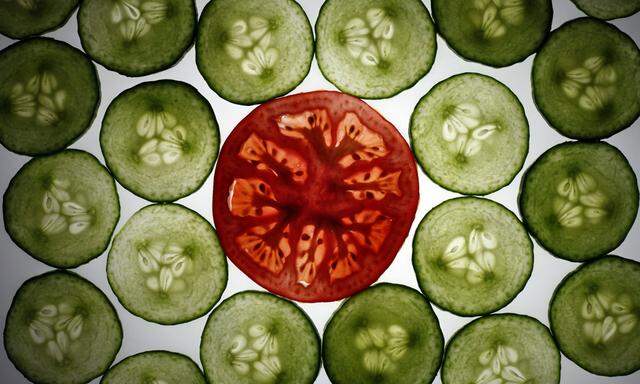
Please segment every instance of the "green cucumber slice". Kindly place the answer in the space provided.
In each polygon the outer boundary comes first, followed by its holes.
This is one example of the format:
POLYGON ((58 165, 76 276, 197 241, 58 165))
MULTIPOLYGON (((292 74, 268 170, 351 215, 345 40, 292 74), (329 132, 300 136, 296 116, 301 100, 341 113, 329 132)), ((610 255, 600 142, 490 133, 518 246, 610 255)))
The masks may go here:
POLYGON ((32 155, 40 155, 56 152, 68 146, 81 136, 89 127, 94 118, 100 97, 100 87, 96 68, 84 53, 66 43, 47 38, 34 38, 15 43, 0 52, 0 142, 8 149, 19 154, 32 155))
POLYGON ((553 32, 534 60, 532 78, 535 103, 550 125, 563 135, 575 139, 600 139, 608 137, 629 127, 640 115, 640 84, 640 50, 631 38, 611 24, 591 18, 582 18, 567 22, 553 32))
POLYGON ((577 7, 589 16, 601 19, 608 20, 626 17, 630 16, 640 11, 640 0, 609 0, 605 1, 599 0, 572 0, 577 7))
POLYGON ((327 79, 342 91, 362 98, 377 99, 391 97, 411 87, 429 72, 434 62, 436 51, 436 38, 435 29, 429 13, 421 0, 353 0, 349 1, 329 0, 323 3, 316 25, 317 47, 317 57, 320 70, 327 79))
POLYGON ((207 221, 195 212, 176 204, 146 206, 131 217, 115 237, 107 260, 107 275, 110 286, 124 307, 130 312, 146 320, 162 324, 176 324, 190 321, 207 313, 220 298, 227 282, 227 264, 214 229, 207 221))
POLYGON ((78 14, 78 30, 83 48, 94 60, 109 69, 127 76, 142 76, 166 69, 178 62, 193 42, 197 18, 194 0, 85 0, 81 2, 78 14))
POLYGON ((14 39, 21 39, 32 36, 39 35, 43 33, 57 29, 65 24, 79 3, 79 0, 6 0, 0 2, 0 33, 14 39))
POLYGON ((137 195, 151 201, 173 201, 186 196, 199 189, 211 172, 218 153, 220 137, 218 127, 214 113, 208 101, 192 86, 182 82, 167 80, 143 83, 125 91, 115 98, 106 111, 100 135, 100 143, 107 165, 119 182, 126 188, 137 195))
POLYGON ((494 79, 484 75, 473 73, 464 73, 447 79, 434 86, 418 103, 411 117, 410 131, 411 143, 417 160, 426 174, 436 183, 446 189, 459 193, 481 195, 494 192, 509 184, 522 168, 529 148, 529 129, 527 119, 521 103, 508 87, 494 79))
POLYGON ((638 211, 639 195, 636 175, 624 155, 616 148, 603 142, 594 143, 568 142, 553 147, 538 158, 525 174, 520 188, 519 205, 524 222, 529 231, 540 244, 557 257, 572 261, 583 261, 602 256, 617 248, 623 241, 632 227, 638 211))
POLYGON ((156 384, 181 383, 190 384, 206 384, 206 381, 199 367, 188 357, 184 355, 167 351, 161 351, 149 351, 130 356, 126 358, 114 366, 105 374, 100 382, 102 384, 128 384, 133 383, 156 384))
POLYGON ((107 298, 94 284, 73 273, 59 270, 40 275, 25 281, 15 295, 7 316, 4 332, 4 346, 9 358, 18 370, 31 382, 45 384, 81 384, 86 383, 99 376, 109 368, 120 348, 122 340, 122 329, 120 321, 114 308, 107 298))
POLYGON ((431 4, 438 31, 452 48, 456 52, 465 59, 495 67, 505 67, 522 61, 538 50, 550 32, 553 10, 551 0, 438 0, 433 0, 431 4))
POLYGON ((448 343, 441 373, 443 384, 477 383, 481 384, 508 383, 533 383, 556 384, 560 383, 560 354, 548 328, 537 320, 528 316, 513 314, 500 314, 482 317, 468 324, 456 333, 448 343))
POLYGON ((444 342, 438 321, 428 301, 418 292, 406 286, 386 283, 382 283, 373 286, 347 299, 333 315, 326 327, 323 338, 323 359, 325 368, 332 384, 367 384, 371 383, 386 384, 432 383, 441 362, 444 342))
POLYGON ((294 303, 265 292, 245 291, 236 294, 227 299, 212 312, 203 331, 200 348, 200 357, 207 378, 210 383, 223 383, 246 384, 260 383, 275 384, 312 384, 317 376, 320 368, 320 339, 317 331, 309 317, 294 303))
POLYGON ((196 42, 196 58, 198 69, 211 88, 223 98, 234 103, 247 105, 259 103, 286 94, 295 88, 309 73, 314 51, 313 33, 308 19, 303 9, 294 0, 216 0, 208 3, 201 15, 196 42))
POLYGON ((88 262, 101 254, 106 250, 120 215, 119 199, 114 180, 104 166, 93 156, 87 152, 76 150, 66 150, 57 154, 35 158, 26 163, 12 179, 4 195, 3 204, 4 224, 9 235, 16 244, 34 258, 54 267, 63 268, 73 268, 88 262))
POLYGON ((513 213, 503 206, 490 200, 471 197, 448 200, 431 210, 420 223, 416 231, 413 243, 413 264, 420 288, 430 300, 440 307, 461 316, 472 316, 488 314, 505 306, 514 299, 524 287, 531 274, 533 266, 533 245, 524 226, 513 213))
POLYGON ((613 376, 628 375, 640 369, 640 263, 615 256, 608 256, 582 265, 566 277, 556 289, 550 304, 549 313, 551 328, 561 350, 567 357, 586 370, 597 375, 613 376))

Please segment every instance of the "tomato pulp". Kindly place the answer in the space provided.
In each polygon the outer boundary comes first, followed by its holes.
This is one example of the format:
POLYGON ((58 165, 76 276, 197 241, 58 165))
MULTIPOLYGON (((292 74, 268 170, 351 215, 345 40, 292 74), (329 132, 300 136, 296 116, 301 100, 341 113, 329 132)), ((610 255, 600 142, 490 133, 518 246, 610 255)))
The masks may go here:
POLYGON ((213 210, 215 224, 223 247, 230 260, 253 280, 273 293, 298 301, 311 302, 339 300, 367 287, 379 278, 393 260, 407 235, 416 212, 419 196, 416 166, 411 150, 396 128, 360 99, 338 92, 318 91, 275 99, 256 108, 236 126, 222 147, 214 176, 213 210))

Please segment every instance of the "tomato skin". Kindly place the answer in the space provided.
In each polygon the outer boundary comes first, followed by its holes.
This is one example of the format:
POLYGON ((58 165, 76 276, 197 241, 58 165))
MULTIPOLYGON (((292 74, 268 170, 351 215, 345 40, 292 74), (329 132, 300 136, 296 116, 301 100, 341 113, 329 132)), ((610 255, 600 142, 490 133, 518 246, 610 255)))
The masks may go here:
POLYGON ((317 91, 274 99, 256 108, 235 127, 222 147, 214 175, 213 208, 214 221, 223 247, 230 260, 254 281, 273 293, 302 302, 336 301, 369 287, 388 268, 408 234, 416 212, 419 196, 416 165, 410 148, 395 127, 360 99, 342 93, 330 91, 317 91), (307 244, 313 261, 303 263, 307 244), (257 258, 256 254, 273 254, 274 258, 257 258), (377 182, 368 184, 362 180, 377 177, 377 182), (308 283, 299 276, 309 276, 314 278, 308 283), (295 130, 305 124, 313 128, 295 130), (273 252, 263 253, 265 246, 273 252))

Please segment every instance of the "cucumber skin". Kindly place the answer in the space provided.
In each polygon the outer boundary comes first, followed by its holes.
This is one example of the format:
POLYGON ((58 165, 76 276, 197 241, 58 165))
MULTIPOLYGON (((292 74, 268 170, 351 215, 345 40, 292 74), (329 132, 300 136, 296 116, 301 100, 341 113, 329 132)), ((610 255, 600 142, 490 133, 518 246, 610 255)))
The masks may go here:
POLYGON ((15 34, 9 33, 5 31, 5 32, 0 33, 1 34, 8 37, 12 39, 20 40, 34 37, 42 35, 56 30, 60 28, 66 24, 70 19, 73 14, 78 7, 81 0, 78 0, 76 4, 69 12, 67 16, 58 23, 50 27, 44 29, 40 29, 39 32, 32 32, 34 33, 24 35, 20 34, 15 34))
MULTIPOLYGON (((181 358, 185 358, 189 360, 193 365, 193 367, 197 369, 202 375, 202 371, 197 365, 189 356, 179 353, 166 350, 150 350, 148 351, 140 352, 126 357, 118 363, 113 365, 105 372, 100 381, 100 384, 106 383, 110 371, 121 363, 139 356, 147 354, 153 354, 160 353, 165 355, 169 355, 172 357, 181 358)), ((206 382, 206 380, 203 375, 202 379, 206 382)), ((189 383, 183 383, 186 384, 191 384, 189 383)))

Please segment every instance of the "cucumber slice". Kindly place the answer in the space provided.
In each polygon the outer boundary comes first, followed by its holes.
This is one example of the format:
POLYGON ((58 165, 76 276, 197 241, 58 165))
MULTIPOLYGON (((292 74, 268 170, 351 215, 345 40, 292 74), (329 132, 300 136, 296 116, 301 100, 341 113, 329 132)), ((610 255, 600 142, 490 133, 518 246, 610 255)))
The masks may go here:
POLYGON ((318 333, 309 317, 294 303, 265 292, 245 291, 236 294, 227 299, 212 312, 205 326, 200 347, 200 357, 209 383, 223 383, 246 384, 258 383, 275 384, 312 384, 317 376, 320 368, 320 339, 318 333))
POLYGON ((8 149, 19 154, 32 155, 40 155, 56 152, 70 145, 88 129, 95 116, 100 97, 100 86, 96 69, 92 62, 82 52, 66 43, 47 38, 33 38, 13 44, 0 52, 0 142, 8 149))
POLYGON ((18 370, 31 382, 45 384, 77 384, 86 383, 99 376, 111 365, 121 345, 122 339, 122 329, 120 321, 114 308, 105 295, 89 281, 73 273, 58 270, 40 275, 26 281, 16 293, 7 316, 4 332, 4 346, 9 358, 18 370))
POLYGON ((505 67, 524 60, 538 49, 550 32, 553 10, 551 0, 507 0, 503 1, 495 0, 432 0, 431 4, 438 31, 452 48, 456 52, 465 59, 495 67, 505 67))
POLYGON ((31 36, 39 35, 43 33, 57 29, 65 24, 79 3, 79 0, 6 0, 0 2, 0 33, 14 39, 22 39, 31 36))
POLYGON ((487 314, 506 306, 523 289, 531 274, 533 266, 533 245, 523 225, 512 212, 503 206, 490 200, 471 197, 448 200, 431 210, 420 223, 416 232, 413 243, 413 264, 420 288, 430 300, 440 307, 461 316, 473 316, 487 314))
POLYGON ((524 109, 516 96, 505 85, 490 77, 474 73, 464 73, 447 79, 434 86, 418 103, 412 115, 410 127, 411 142, 416 158, 427 175, 436 183, 446 189, 460 193, 482 195, 494 192, 509 184, 521 169, 528 153, 529 129, 524 109))
POLYGON ((421 0, 353 0, 349 1, 335 0, 327 0, 322 6, 316 25, 318 64, 323 75, 341 91, 363 98, 377 99, 391 97, 411 87, 429 72, 434 62, 436 51, 436 40, 435 29, 429 13, 421 0))
POLYGON ((550 304, 549 317, 552 330, 560 348, 567 357, 586 370, 597 375, 617 376, 630 374, 640 369, 640 263, 615 256, 609 256, 582 265, 566 277, 556 289, 550 304))
POLYGON ((380 384, 431 383, 434 378, 441 363, 444 340, 437 318, 427 300, 418 292, 406 286, 386 283, 382 283, 371 287, 347 299, 333 315, 325 329, 323 340, 323 359, 325 368, 332 384, 363 384, 376 383, 380 384))
POLYGON ((124 307, 130 312, 146 320, 162 324, 176 324, 190 321, 207 313, 219 299, 227 283, 227 263, 213 227, 203 218, 195 212, 176 204, 146 206, 131 217, 115 237, 107 260, 107 275, 110 286, 124 307))
POLYGON ((640 11, 640 0, 608 0, 604 1, 600 0, 572 0, 575 5, 581 10, 588 15, 596 18, 608 20, 626 17, 630 16, 640 11))
POLYGON ((121 184, 136 195, 152 201, 172 201, 186 196, 199 189, 211 172, 219 147, 219 130, 213 110, 207 100, 193 87, 185 83, 171 80, 163 80, 154 82, 143 83, 125 91, 115 98, 106 111, 100 136, 100 143, 107 165, 121 184))
POLYGON ((549 384, 560 383, 560 354, 548 328, 537 320, 528 316, 513 314, 500 314, 482 317, 468 324, 456 333, 448 343, 441 374, 443 384, 478 383, 476 384, 513 383, 540 383, 549 384))
POLYGON ((199 367, 188 357, 181 354, 165 351, 148 351, 128 357, 109 369, 100 382, 102 384, 128 384, 133 383, 156 384, 180 383, 191 384, 206 384, 206 381, 199 367))
POLYGON ((600 139, 608 137, 630 126, 640 115, 640 86, 638 80, 640 76, 640 50, 631 38, 611 24, 591 18, 583 18, 567 22, 553 32, 534 60, 532 77, 535 102, 541 112, 553 128, 563 135, 574 139, 600 139))
POLYGON ((88 262, 101 254, 106 250, 120 215, 119 200, 114 180, 104 166, 91 154, 77 150, 67 150, 57 154, 33 159, 24 165, 11 181, 3 199, 4 224, 9 235, 16 244, 33 257, 51 266, 62 268, 73 268, 88 262))
POLYGON ((621 244, 632 227, 638 211, 639 197, 636 175, 623 154, 616 148, 603 142, 593 143, 570 142, 558 145, 545 152, 524 175, 520 191, 519 202, 520 210, 528 230, 542 246, 556 256, 571 261, 584 261, 607 254, 621 244))
POLYGON ((157 72, 170 67, 180 60, 193 41, 197 18, 194 0, 82 0, 78 14, 78 30, 83 48, 94 60, 109 69, 127 76, 141 76, 157 72))
POLYGON ((247 105, 259 103, 286 94, 295 88, 309 73, 314 51, 313 34, 308 18, 302 8, 294 0, 216 0, 208 3, 201 15, 196 43, 196 58, 198 69, 211 88, 223 98, 234 103, 247 105))

